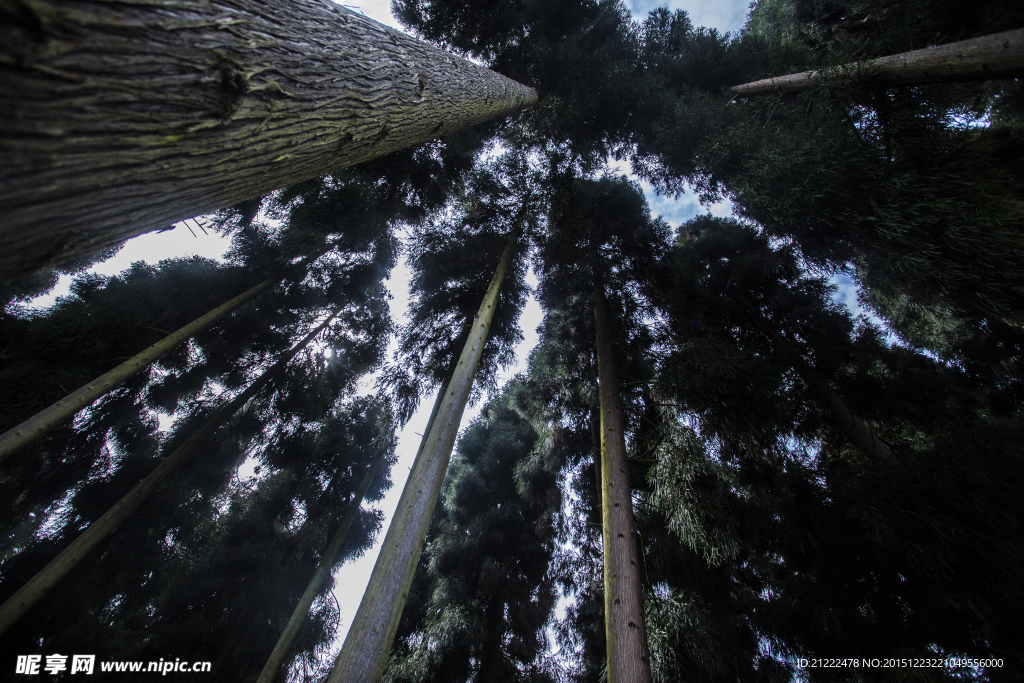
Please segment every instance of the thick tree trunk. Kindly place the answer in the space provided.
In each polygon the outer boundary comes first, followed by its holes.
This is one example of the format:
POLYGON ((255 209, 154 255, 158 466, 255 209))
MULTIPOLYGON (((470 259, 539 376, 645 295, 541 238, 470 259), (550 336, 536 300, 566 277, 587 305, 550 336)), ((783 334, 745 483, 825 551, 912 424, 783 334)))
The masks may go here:
POLYGON ((195 450, 200 443, 222 425, 254 396, 257 392, 278 375, 292 358, 327 326, 340 311, 340 309, 329 316, 237 396, 220 408, 190 437, 166 458, 145 478, 82 533, 63 551, 27 582, 0 607, 0 636, 26 612, 37 603, 89 553, 144 501, 160 483, 167 479, 195 450))
POLYGON ((500 289, 518 242, 521 225, 520 217, 501 258, 477 314, 453 375, 415 461, 385 538, 364 595, 327 683, 346 683, 352 681, 378 681, 384 671, 442 485, 450 457, 497 304, 500 289))
POLYGON ((602 532, 604 552, 605 622, 606 630, 608 683, 640 683, 651 681, 651 673, 645 623, 636 528, 632 505, 624 431, 625 425, 619 393, 619 383, 610 335, 606 299, 603 287, 595 280, 594 307, 601 415, 601 450, 602 532))
POLYGON ((331 539, 312 577, 290 617, 266 664, 258 678, 256 683, 273 683, 295 638, 306 619, 310 608, 325 581, 330 575, 331 569, 346 537, 358 513, 362 501, 377 470, 384 458, 383 448, 370 464, 365 475, 352 499, 348 504, 344 515, 334 535, 331 539))
POLYGON ((364 17, 327 0, 22 0, 0 3, 0 216, 0 281, 18 276, 199 214, 210 212, 303 180, 532 106, 537 97, 534 90, 364 17))
POLYGON ((827 381, 809 364, 792 344, 778 332, 770 322, 753 306, 748 303, 748 307, 762 331, 775 343, 781 354, 789 360, 805 382, 824 404, 853 445, 869 456, 878 459, 888 459, 893 455, 889 447, 880 439, 875 436, 869 426, 853 412, 839 394, 830 388, 827 381))
POLYGON ((730 87, 727 92, 737 96, 746 96, 801 91, 825 82, 836 75, 850 75, 881 85, 891 86, 906 85, 910 86, 949 82, 960 82, 1024 76, 1024 28, 899 54, 842 65, 835 71, 811 71, 765 79, 730 87))

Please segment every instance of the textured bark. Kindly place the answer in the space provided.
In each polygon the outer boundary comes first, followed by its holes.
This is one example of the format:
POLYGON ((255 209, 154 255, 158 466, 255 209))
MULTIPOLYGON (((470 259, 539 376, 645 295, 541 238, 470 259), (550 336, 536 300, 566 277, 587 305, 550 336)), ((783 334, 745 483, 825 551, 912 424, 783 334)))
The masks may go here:
POLYGON ((607 649, 608 683, 642 683, 652 681, 645 624, 636 527, 632 504, 624 431, 625 424, 618 387, 619 383, 610 335, 606 300, 603 288, 595 281, 594 307, 601 415, 601 457, 602 533, 604 553, 605 622, 607 649))
POLYGON ((851 75, 881 85, 893 86, 972 81, 1024 76, 1024 28, 982 37, 843 65, 835 71, 811 71, 765 79, 730 87, 727 92, 739 96, 753 96, 765 94, 801 91, 823 83, 835 75, 851 75))
POLYGON ((0 195, 0 280, 24 274, 199 214, 210 212, 303 180, 532 106, 537 96, 532 89, 324 0, 1 0, 0 5, 0 195))
POLYGON ((338 313, 339 309, 320 324, 237 396, 216 411, 202 427, 166 458, 145 478, 82 533, 63 551, 27 582, 0 607, 0 636, 34 605, 44 598, 57 583, 63 578, 145 500, 159 484, 168 478, 195 450, 198 445, 221 426, 264 386, 278 375, 292 358, 326 327, 338 313))
POLYGON ((782 355, 789 359, 801 377, 822 402, 833 416, 836 422, 853 444, 868 456, 877 459, 888 459, 893 457, 891 450, 883 441, 875 436, 869 426, 853 412, 839 394, 830 388, 827 381, 807 362, 794 346, 775 329, 753 305, 747 305, 762 331, 774 342, 782 355))
POLYGON ((449 384, 444 393, 410 474, 384 540, 364 595, 327 683, 344 683, 352 681, 378 681, 383 674, 441 488, 466 404, 489 331, 501 287, 517 244, 521 226, 520 218, 503 253, 474 321, 449 384))
POLYGON ((384 458, 384 451, 382 450, 371 463, 353 498, 349 502, 339 526, 324 552, 321 560, 293 612, 261 673, 256 683, 273 683, 297 634, 305 621, 311 606, 324 583, 330 575, 332 567, 360 508, 362 501, 377 470, 384 458))

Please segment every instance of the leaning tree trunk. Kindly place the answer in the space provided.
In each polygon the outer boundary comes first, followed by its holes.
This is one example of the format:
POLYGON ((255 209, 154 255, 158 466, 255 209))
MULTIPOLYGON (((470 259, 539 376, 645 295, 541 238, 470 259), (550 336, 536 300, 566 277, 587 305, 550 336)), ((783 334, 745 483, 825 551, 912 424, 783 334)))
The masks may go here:
POLYGON ((608 682, 613 683, 640 683, 652 681, 645 624, 635 518, 633 512, 624 432, 625 424, 618 387, 619 383, 610 334, 606 299, 603 286, 595 279, 594 307, 601 418, 601 458, 602 536, 604 552, 604 600, 608 682))
POLYGON ((811 71, 765 79, 730 87, 727 92, 737 96, 747 96, 800 91, 808 89, 838 76, 852 76, 880 85, 891 86, 973 81, 1024 76, 1024 28, 899 54, 845 64, 834 69, 811 71))
POLYGON ((35 440, 47 434, 81 410, 108 393, 205 328, 221 320, 249 300, 288 277, 289 273, 302 268, 327 252, 322 252, 283 272, 279 275, 265 280, 180 328, 152 345, 0 435, 0 463, 35 440))
POLYGON ((747 307, 759 328, 770 338, 784 357, 788 358, 807 385, 818 397, 829 411, 850 442, 867 456, 878 459, 888 459, 893 457, 892 451, 885 442, 876 437, 868 425, 852 411, 840 395, 830 388, 827 381, 808 363, 790 341, 783 337, 755 306, 747 303, 747 307))
POLYGON ((532 106, 538 95, 530 88, 325 0, 80 0, 21 0, 0 3, 0 144, 0 282, 190 217, 222 208, 282 187, 532 106))
POLYGON ((366 473, 355 494, 347 505, 345 513, 334 535, 331 539, 312 577, 290 617, 281 635, 258 678, 256 683, 273 683, 293 642, 306 618, 313 602, 330 573, 347 535, 358 513, 361 503, 378 468, 384 459, 385 452, 382 448, 369 465, 366 473))
POLYGON ((387 532, 364 595, 327 683, 343 683, 351 681, 378 681, 383 674, 440 492, 452 450, 497 304, 499 292, 517 244, 522 222, 521 213, 477 313, 449 384, 424 439, 387 532))
POLYGON ((293 357, 324 329, 332 319, 340 313, 341 308, 330 315, 237 396, 220 408, 190 437, 159 464, 156 468, 73 541, 69 546, 29 580, 0 607, 0 636, 34 605, 44 598, 55 585, 62 579, 146 499, 160 483, 166 480, 195 450, 200 443, 222 425, 241 408, 262 388, 279 374, 293 357))

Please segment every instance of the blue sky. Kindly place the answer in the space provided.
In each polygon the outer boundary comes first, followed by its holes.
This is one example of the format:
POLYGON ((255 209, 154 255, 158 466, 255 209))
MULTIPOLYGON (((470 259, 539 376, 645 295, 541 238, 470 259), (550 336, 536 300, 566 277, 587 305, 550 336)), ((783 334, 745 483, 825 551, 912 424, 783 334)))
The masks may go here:
POLYGON ((643 20, 652 9, 667 6, 670 10, 683 9, 688 13, 694 26, 705 26, 715 28, 722 32, 734 32, 738 30, 744 25, 749 9, 749 3, 743 0, 672 0, 668 3, 649 0, 629 0, 626 4, 628 5, 634 18, 643 20))

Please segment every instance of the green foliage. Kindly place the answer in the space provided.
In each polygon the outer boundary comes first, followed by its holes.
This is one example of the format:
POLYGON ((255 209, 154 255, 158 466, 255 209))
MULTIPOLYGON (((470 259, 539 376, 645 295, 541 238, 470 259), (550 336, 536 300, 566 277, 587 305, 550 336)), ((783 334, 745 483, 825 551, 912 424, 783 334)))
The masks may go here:
POLYGON ((381 382, 394 396, 400 421, 405 422, 414 412, 420 396, 444 382, 451 365, 457 361, 472 322, 509 240, 518 239, 516 249, 503 283, 474 384, 474 397, 495 389, 496 373, 514 360, 514 348, 523 337, 518 327, 518 315, 526 299, 526 241, 519 234, 534 231, 539 207, 534 192, 535 175, 523 158, 505 154, 490 165, 479 165, 450 199, 446 208, 415 229, 407 248, 411 269, 409 321, 399 333, 399 347, 394 362, 385 372, 381 382))
MULTIPOLYGON (((316 347, 303 350, 271 388, 258 394, 207 442, 197 462, 157 489, 151 499, 39 607, 21 621, 19 634, 4 646, 25 651, 37 648, 96 652, 103 658, 159 659, 168 649, 191 652, 246 681, 257 674, 312 572, 366 465, 379 450, 394 454, 393 420, 385 406, 352 396, 359 377, 380 365, 390 327, 382 281, 395 262, 396 248, 386 211, 352 212, 360 200, 373 207, 373 185, 354 175, 348 182, 329 178, 290 201, 280 228, 256 221, 237 232, 227 266, 194 259, 149 266, 138 264, 121 277, 102 280, 86 275, 73 288, 74 296, 32 321, 33 328, 91 331, 81 320, 95 323, 91 346, 68 354, 65 367, 42 354, 34 377, 21 365, 19 379, 25 385, 87 362, 102 367, 111 349, 134 348, 156 313, 188 320, 243 273, 326 252, 295 279, 270 291, 175 351, 30 451, 19 454, 2 482, 22 495, 10 497, 9 552, 4 558, 5 577, 30 575, 195 431, 228 396, 241 392, 328 310, 341 310, 316 347), (173 428, 162 435, 152 410, 174 414, 173 428), (255 473, 240 479, 239 467, 246 463, 255 473), (19 521, 16 514, 27 511, 31 521, 19 521)), ((333 600, 320 599, 293 652, 306 665, 322 656, 338 619, 333 600)), ((363 512, 350 533, 339 562, 365 551, 380 524, 377 514, 363 512)), ((383 468, 368 493, 373 501, 391 484, 383 468)), ((53 340, 74 351, 73 336, 53 340)), ((4 594, 17 587, 6 580, 4 594)))
POLYGON ((634 164, 643 177, 675 194, 692 184, 707 201, 729 196, 740 214, 762 226, 770 236, 792 241, 810 266, 828 272, 854 272, 878 313, 904 338, 925 341, 894 302, 907 295, 935 324, 926 348, 951 360, 965 351, 957 338, 946 335, 957 328, 983 328, 999 349, 983 360, 991 370, 1019 353, 1023 298, 1020 196, 1019 135, 1013 124, 1013 82, 881 89, 855 77, 834 77, 827 86, 794 97, 766 97, 728 104, 716 92, 721 86, 818 64, 837 64, 861 57, 916 48, 954 33, 991 31, 1020 25, 1019 8, 1001 7, 958 21, 964 10, 951 3, 926 11, 914 3, 883 3, 878 5, 762 3, 752 14, 748 30, 725 41, 693 29, 684 16, 653 13, 645 28, 651 51, 673 55, 651 61, 676 94, 637 149, 634 164), (852 21, 855 16, 867 22, 855 30, 822 29, 822 23, 852 21), (755 55, 768 72, 743 71, 755 55))
POLYGON ((489 403, 461 438, 446 477, 441 504, 437 509, 412 592, 416 597, 407 606, 384 681, 474 680, 479 681, 551 681, 540 659, 549 645, 542 630, 554 606, 556 592, 547 568, 554 549, 553 515, 561 506, 555 480, 530 463, 538 436, 530 422, 509 406, 509 392, 489 403))
MULTIPOLYGON (((1001 657, 1003 669, 928 672, 929 680, 1015 680, 1020 677, 1022 530, 1018 508, 1024 308, 1024 111, 1021 79, 973 84, 879 88, 865 75, 841 75, 835 65, 1024 26, 1019 2, 760 0, 736 35, 696 26, 685 12, 657 9, 637 23, 619 1, 395 0, 395 15, 418 34, 539 89, 542 100, 512 126, 500 121, 248 201, 216 215, 215 228, 233 237, 227 264, 192 259, 140 264, 110 279, 84 273, 92 257, 64 270, 76 274, 71 294, 47 311, 30 312, 18 304, 53 286, 55 271, 4 286, 0 337, 0 427, 10 426, 194 317, 301 258, 325 253, 292 279, 193 339, 10 462, 0 476, 1 594, 9 594, 206 420, 224 398, 242 390, 327 311, 342 310, 335 324, 212 438, 198 459, 164 487, 4 642, 10 652, 92 651, 118 659, 156 659, 170 652, 213 661, 217 674, 248 681, 259 670, 372 457, 392 458, 394 426, 407 421, 421 396, 444 381, 511 233, 524 233, 501 293, 475 390, 494 397, 459 441, 391 655, 385 680, 598 681, 605 672, 597 391, 592 297, 596 285, 607 293, 625 415, 654 677, 664 681, 902 680, 906 672, 796 671, 797 657, 1001 657), (610 155, 630 159, 639 175, 663 192, 734 202, 734 219, 696 218, 671 235, 632 181, 599 173, 610 155), (497 393, 496 374, 512 361, 529 266, 539 276, 544 322, 526 374, 497 393), (727 86, 814 67, 826 74, 822 86, 799 95, 730 101, 727 86), (399 256, 397 231, 412 270, 410 323, 392 330, 382 281, 399 256), (824 385, 895 454, 886 461, 868 460, 821 395, 824 385), (853 318, 835 300, 834 275, 849 276, 881 324, 853 318), (358 378, 382 367, 379 401, 355 396, 358 378), (384 367, 384 348, 395 331, 399 353, 384 367), (552 620, 557 599, 566 598, 564 621, 552 620)), ((325 586, 291 654, 295 678, 321 676, 338 614, 325 586)), ((364 552, 381 522, 379 514, 361 511, 338 563, 364 552)), ((367 494, 376 500, 391 483, 383 468, 367 494)))
POLYGON ((642 67, 637 36, 624 3, 614 0, 575 0, 553 4, 542 0, 525 0, 497 5, 487 0, 453 1, 393 0, 392 7, 397 19, 420 35, 450 49, 482 59, 490 68, 537 89, 542 99, 524 119, 520 130, 508 131, 520 142, 543 148, 564 147, 590 163, 599 163, 610 152, 623 149, 635 131, 645 126, 658 95, 654 78, 642 67))

